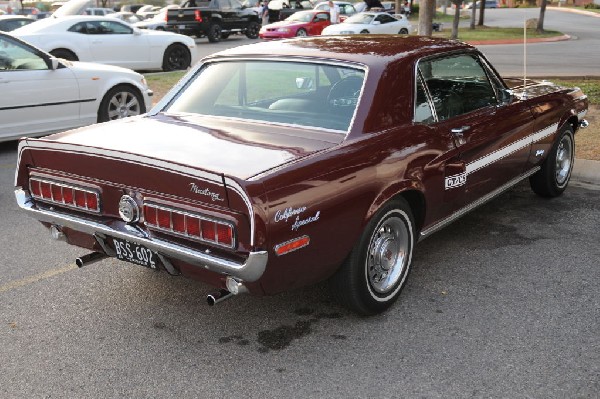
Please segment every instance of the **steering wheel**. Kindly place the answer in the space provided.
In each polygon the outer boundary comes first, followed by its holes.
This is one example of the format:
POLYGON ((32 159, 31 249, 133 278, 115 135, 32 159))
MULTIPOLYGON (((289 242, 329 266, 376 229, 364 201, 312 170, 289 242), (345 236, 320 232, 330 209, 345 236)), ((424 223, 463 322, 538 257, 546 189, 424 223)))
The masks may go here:
POLYGON ((327 97, 327 102, 330 107, 338 109, 341 108, 349 108, 354 109, 358 101, 359 96, 363 81, 362 77, 354 76, 349 76, 340 80, 333 85, 327 97))

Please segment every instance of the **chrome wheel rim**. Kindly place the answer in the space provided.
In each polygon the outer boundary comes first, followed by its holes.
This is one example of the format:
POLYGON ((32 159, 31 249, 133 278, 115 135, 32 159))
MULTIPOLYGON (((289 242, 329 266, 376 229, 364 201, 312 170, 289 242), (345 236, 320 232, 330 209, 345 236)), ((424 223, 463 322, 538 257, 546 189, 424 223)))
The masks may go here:
POLYGON ((374 232, 371 238, 367 255, 367 276, 369 284, 375 293, 380 294, 385 294, 393 290, 401 279, 407 267, 409 251, 409 232, 407 226, 401 218, 394 216, 383 221, 374 232))
POLYGON ((116 93, 110 100, 108 107, 108 116, 110 120, 120 119, 140 114, 140 103, 137 97, 133 94, 126 91, 116 93))
POLYGON ((558 146, 556 156, 556 164, 555 168, 556 174, 556 181, 559 186, 564 186, 568 181, 570 174, 572 166, 573 154, 573 143, 570 135, 565 135, 561 140, 558 146))
POLYGON ((301 29, 302 30, 297 31, 297 34, 295 34, 299 37, 306 37, 307 35, 306 31, 305 31, 301 29))

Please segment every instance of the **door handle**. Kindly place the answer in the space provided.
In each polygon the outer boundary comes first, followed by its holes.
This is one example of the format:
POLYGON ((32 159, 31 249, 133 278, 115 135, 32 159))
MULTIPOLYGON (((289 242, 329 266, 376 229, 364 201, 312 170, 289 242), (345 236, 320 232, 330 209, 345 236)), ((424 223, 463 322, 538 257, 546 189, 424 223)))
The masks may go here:
POLYGON ((451 132, 454 137, 457 146, 463 145, 467 142, 466 141, 463 134, 464 132, 469 130, 471 126, 462 126, 460 127, 451 129, 451 132))

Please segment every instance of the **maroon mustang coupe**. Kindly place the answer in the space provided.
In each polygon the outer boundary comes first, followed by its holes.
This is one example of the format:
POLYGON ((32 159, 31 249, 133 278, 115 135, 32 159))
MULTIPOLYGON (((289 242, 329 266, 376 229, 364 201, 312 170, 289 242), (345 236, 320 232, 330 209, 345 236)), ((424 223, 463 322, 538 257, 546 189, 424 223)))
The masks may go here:
POLYGON ((398 297, 409 273, 415 243, 527 177, 534 192, 547 197, 560 196, 569 181, 574 159, 574 132, 586 124, 587 98, 578 88, 559 87, 547 82, 504 81, 478 50, 464 43, 424 37, 368 36, 293 39, 242 46, 210 56, 197 65, 146 115, 86 127, 38 139, 25 138, 20 143, 15 195, 21 208, 48 227, 52 236, 93 252, 76 260, 80 266, 107 256, 203 281, 219 289, 207 299, 213 303, 240 292, 266 296, 328 279, 341 302, 361 314, 375 314, 388 308, 398 297))

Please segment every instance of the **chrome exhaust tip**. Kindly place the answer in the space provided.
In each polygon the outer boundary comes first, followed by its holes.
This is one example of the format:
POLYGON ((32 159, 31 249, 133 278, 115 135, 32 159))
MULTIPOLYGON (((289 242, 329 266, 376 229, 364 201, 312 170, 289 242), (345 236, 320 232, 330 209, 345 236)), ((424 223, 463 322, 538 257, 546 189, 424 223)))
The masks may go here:
POLYGON ((102 260, 107 257, 107 255, 97 252, 92 252, 92 253, 85 255, 84 255, 80 257, 75 260, 76 265, 80 268, 102 260))
POLYGON ((579 127, 583 129, 588 127, 589 126, 589 122, 585 119, 582 119, 579 123, 579 127))
POLYGON ((62 231, 59 225, 52 225, 50 228, 50 232, 52 237, 54 240, 66 242, 67 240, 65 235, 62 231))
POLYGON ((232 298, 233 294, 226 290, 222 289, 214 293, 207 295, 206 299, 209 306, 213 306, 227 299, 232 298))

